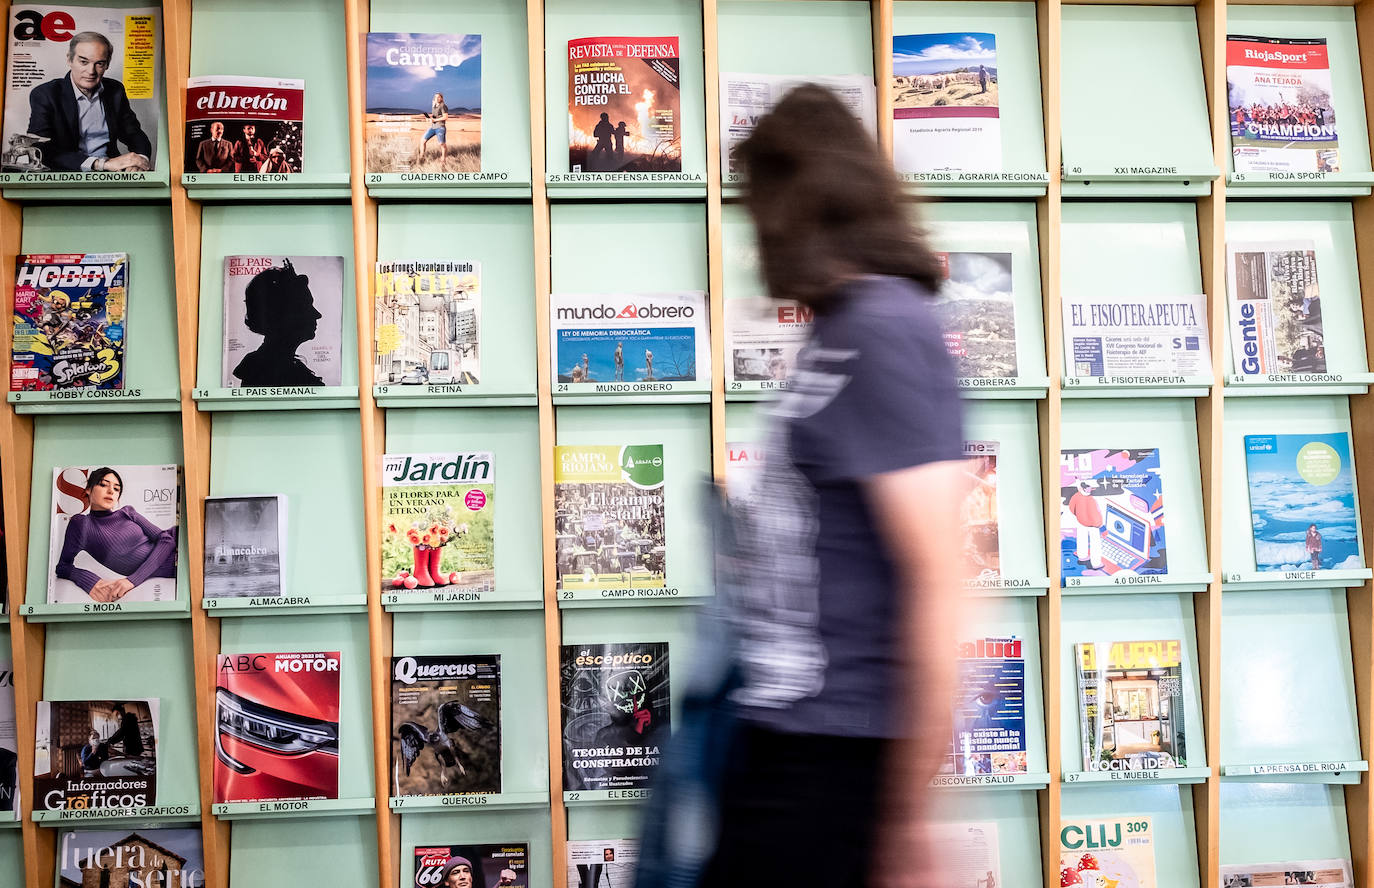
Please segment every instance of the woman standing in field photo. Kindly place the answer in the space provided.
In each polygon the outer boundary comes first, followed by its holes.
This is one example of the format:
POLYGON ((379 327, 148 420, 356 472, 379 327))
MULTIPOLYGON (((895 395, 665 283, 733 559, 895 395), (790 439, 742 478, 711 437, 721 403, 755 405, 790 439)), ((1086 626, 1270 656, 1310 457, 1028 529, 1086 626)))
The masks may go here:
POLYGON ((446 131, 447 127, 448 109, 442 93, 436 92, 433 97, 430 112, 426 115, 430 124, 423 135, 421 144, 418 151, 418 159, 421 163, 426 159, 428 142, 432 137, 437 139, 440 150, 440 163, 442 164, 447 157, 446 131))

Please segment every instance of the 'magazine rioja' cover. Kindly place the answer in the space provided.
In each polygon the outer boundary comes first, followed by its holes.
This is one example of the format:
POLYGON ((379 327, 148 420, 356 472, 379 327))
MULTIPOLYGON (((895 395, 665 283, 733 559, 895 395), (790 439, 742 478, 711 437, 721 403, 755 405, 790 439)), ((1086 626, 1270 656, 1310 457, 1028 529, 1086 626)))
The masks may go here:
POLYGON ((468 793, 499 793, 502 788, 500 658, 496 654, 475 656, 407 656, 392 657, 392 796, 468 793))
POLYGON ((291 395, 290 388, 342 385, 343 256, 232 255, 224 257, 223 300, 222 387, 261 387, 285 389, 274 393, 291 395))
POLYGON ((122 809, 151 807, 157 804, 157 773, 158 699, 118 699, 37 702, 34 778, 35 810, 122 809))
POLYGON ((961 518, 964 529, 964 557, 968 565, 966 572, 969 577, 979 580, 994 580, 1001 576, 999 516, 998 507, 998 459, 1000 444, 995 441, 964 441, 965 472, 969 485, 969 490, 961 505, 961 518))
MULTIPOLYGON (((367 36, 365 145, 367 173, 437 173, 476 172, 482 169, 482 44, 481 35, 371 32, 367 36)), ((418 175, 402 181, 425 181, 426 176, 418 175)))
POLYGON ((555 447, 555 512, 557 583, 560 590, 591 589, 613 590, 664 589, 666 572, 666 545, 664 503, 664 458, 662 444, 628 445, 562 445, 555 447))
POLYGON ((278 181, 286 177, 274 175, 303 172, 304 112, 304 80, 245 76, 208 75, 188 78, 186 86, 185 127, 185 172, 204 174, 245 174, 249 180, 278 181))
POLYGON ((416 846, 413 851, 415 888, 504 888, 529 888, 529 848, 527 843, 503 843, 505 844, 431 845, 416 846))
POLYGON ((660 760, 660 744, 666 740, 670 729, 669 651, 667 642, 563 645, 560 668, 564 778, 564 791, 634 789, 646 787, 660 760))
POLYGON ((386 454, 383 458, 382 568, 381 589, 385 594, 445 590, 448 601, 475 601, 494 590, 494 455, 490 452, 386 454))
POLYGON ((280 598, 283 593, 287 499, 282 495, 256 496, 210 496, 205 498, 205 516, 204 595, 209 598, 280 598))
POLYGON ((200 828, 127 827, 123 829, 80 830, 61 830, 58 838, 57 865, 60 879, 58 888, 102 888, 205 888, 202 836, 200 828))
POLYGON ((682 172, 682 134, 679 71, 679 41, 677 37, 592 37, 568 41, 569 171, 574 172, 682 172))
POLYGON ((16 258, 10 391, 47 391, 57 389, 123 389, 126 360, 128 261, 127 253, 80 253, 72 254, 21 254, 16 258))

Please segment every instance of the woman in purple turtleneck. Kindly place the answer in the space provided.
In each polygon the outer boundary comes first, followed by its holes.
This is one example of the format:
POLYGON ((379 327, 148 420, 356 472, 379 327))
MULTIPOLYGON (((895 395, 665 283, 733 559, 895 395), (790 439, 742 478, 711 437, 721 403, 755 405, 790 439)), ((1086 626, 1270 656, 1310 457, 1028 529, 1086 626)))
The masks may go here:
POLYGON ((142 516, 131 506, 118 507, 122 489, 122 479, 113 468, 103 467, 91 472, 85 488, 90 505, 89 511, 72 517, 67 526, 63 546, 55 572, 58 578, 70 580, 99 602, 116 602, 135 587, 153 577, 176 578, 177 529, 160 529, 142 516), (83 551, 109 570, 122 575, 117 579, 103 579, 93 572, 74 566, 74 558, 83 551))

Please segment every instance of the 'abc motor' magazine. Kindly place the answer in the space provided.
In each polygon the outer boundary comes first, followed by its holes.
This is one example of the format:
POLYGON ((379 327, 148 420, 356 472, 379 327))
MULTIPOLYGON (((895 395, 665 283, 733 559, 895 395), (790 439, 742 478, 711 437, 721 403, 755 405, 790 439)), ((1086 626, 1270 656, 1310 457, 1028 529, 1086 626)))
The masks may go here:
POLYGON ((1165 513, 1160 460, 1158 448, 1131 449, 1068 449, 1061 451, 1060 547, 1062 576, 1067 578, 1167 574, 1165 513))
POLYGON ((682 172, 682 136, 679 58, 679 38, 673 37, 596 37, 568 40, 569 172, 682 172))
POLYGON ((1263 572, 1358 569, 1364 567, 1350 437, 1346 432, 1328 433, 1245 435, 1246 463, 1256 570, 1263 572))
POLYGON ((894 135, 894 160, 898 171, 911 173, 943 171, 997 172, 1003 167, 999 110, 1000 73, 997 62, 995 34, 979 32, 896 35, 893 39, 894 135))
POLYGON ((1340 171, 1336 113, 1332 101, 1332 83, 1326 38, 1296 39, 1228 35, 1226 68, 1232 144, 1235 172, 1324 173, 1340 171))
POLYGON ((1123 771, 1146 771, 1187 767, 1183 697, 1182 648, 1179 639, 1161 640, 1093 642, 1075 643, 1083 769, 1088 772, 1123 771))
POLYGON ((431 173, 476 172, 482 169, 482 43, 480 35, 372 32, 366 37, 365 136, 366 165, 368 173, 431 173))
POLYGON ((1227 244, 1228 297, 1234 373, 1257 378, 1269 374, 1326 373, 1323 318, 1314 242, 1297 240, 1278 242, 1232 242, 1227 244))
POLYGON ((18 254, 14 292, 14 318, 10 391, 47 391, 57 389, 123 389, 126 362, 128 259, 127 253, 78 254, 18 254))

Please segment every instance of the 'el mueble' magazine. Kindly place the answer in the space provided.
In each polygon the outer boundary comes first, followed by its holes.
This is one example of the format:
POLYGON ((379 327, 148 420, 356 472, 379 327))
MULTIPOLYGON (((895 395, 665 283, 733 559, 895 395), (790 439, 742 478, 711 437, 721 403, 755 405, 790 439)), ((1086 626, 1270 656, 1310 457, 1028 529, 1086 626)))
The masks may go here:
POLYGON ((1179 639, 1075 643, 1079 693, 1079 708, 1084 770, 1090 772, 1113 771, 1148 771, 1186 767, 1182 646, 1179 639))

